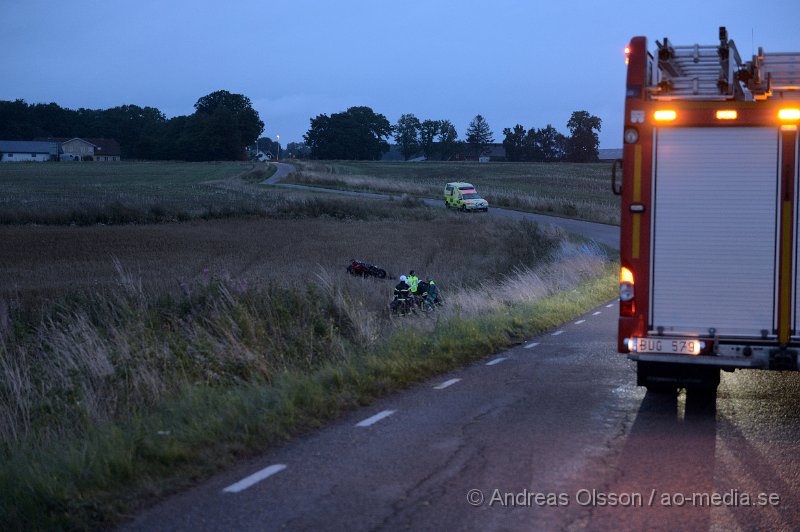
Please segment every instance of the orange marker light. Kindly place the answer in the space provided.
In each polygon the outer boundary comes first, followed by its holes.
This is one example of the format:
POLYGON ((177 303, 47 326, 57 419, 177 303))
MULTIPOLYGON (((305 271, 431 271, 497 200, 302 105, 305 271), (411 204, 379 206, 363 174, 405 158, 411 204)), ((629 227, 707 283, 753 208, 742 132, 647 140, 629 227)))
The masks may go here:
POLYGON ((738 115, 737 110, 717 110, 716 113, 716 118, 720 120, 733 120, 737 119, 738 115))
POLYGON ((784 120, 800 120, 800 109, 792 108, 784 109, 779 110, 779 119, 784 120))
POLYGON ((634 284, 634 277, 632 271, 626 267, 622 267, 620 270, 620 283, 627 283, 634 284))
POLYGON ((654 112, 654 119, 659 122, 668 121, 674 121, 677 117, 676 111, 672 110, 659 110, 654 112))

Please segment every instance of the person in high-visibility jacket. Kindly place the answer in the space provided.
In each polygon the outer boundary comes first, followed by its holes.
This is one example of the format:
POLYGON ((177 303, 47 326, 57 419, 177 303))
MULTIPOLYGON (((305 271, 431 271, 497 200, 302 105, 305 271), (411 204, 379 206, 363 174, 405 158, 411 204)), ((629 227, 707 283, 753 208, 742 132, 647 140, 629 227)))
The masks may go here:
POLYGON ((409 286, 410 291, 412 295, 416 295, 418 287, 419 282, 419 278, 415 274, 414 270, 411 269, 406 281, 409 286))
POLYGON ((441 305, 441 301, 438 292, 438 288, 435 282, 432 278, 429 278, 427 282, 427 291, 426 300, 431 304, 441 305))

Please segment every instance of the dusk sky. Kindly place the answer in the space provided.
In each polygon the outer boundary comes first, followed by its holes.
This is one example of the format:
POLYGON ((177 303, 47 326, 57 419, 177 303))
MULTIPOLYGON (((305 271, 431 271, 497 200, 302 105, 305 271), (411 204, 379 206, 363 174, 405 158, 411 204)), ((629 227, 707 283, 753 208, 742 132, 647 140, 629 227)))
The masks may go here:
POLYGON ((602 118, 601 148, 621 148, 625 70, 623 48, 634 35, 648 36, 651 50, 665 36, 677 44, 716 44, 718 26, 725 25, 746 60, 761 46, 768 52, 800 51, 800 0, 639 2, 572 0, 556 2, 497 0, 489 2, 427 0, 395 2, 369 1, 176 1, 4 0, 0 26, 0 46, 4 57, 0 80, 0 100, 25 99, 29 104, 54 102, 69 108, 107 108, 125 104, 157 107, 169 117, 192 113, 197 98, 219 89, 247 95, 265 123, 264 137, 280 137, 281 145, 301 141, 312 116, 341 112, 352 106, 366 105, 395 123, 402 113, 412 113, 421 119, 450 119, 463 140, 470 119, 481 113, 493 129, 495 141, 502 142, 502 129, 520 123, 527 128, 553 125, 564 134, 571 112, 582 109, 602 118))

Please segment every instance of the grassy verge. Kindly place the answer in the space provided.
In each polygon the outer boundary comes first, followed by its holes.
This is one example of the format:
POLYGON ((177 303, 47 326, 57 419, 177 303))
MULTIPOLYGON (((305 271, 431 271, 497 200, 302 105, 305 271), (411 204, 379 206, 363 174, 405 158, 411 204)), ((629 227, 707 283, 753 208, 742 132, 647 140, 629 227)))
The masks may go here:
MULTIPOLYGON (((297 314, 313 308, 319 311, 308 318, 309 337, 327 343, 319 352, 336 352, 336 356, 320 361, 299 357, 300 362, 266 369, 258 377, 247 380, 244 370, 254 353, 246 346, 220 364, 211 357, 218 339, 235 333, 244 338, 291 338, 256 329, 265 325, 252 319, 256 309, 223 286, 179 304, 206 308, 206 314, 194 324, 167 321, 166 325, 189 327, 194 339, 193 345, 173 346, 178 358, 159 358, 164 352, 143 353, 162 365, 175 364, 189 373, 182 387, 155 404, 130 411, 124 420, 96 424, 84 419, 86 429, 79 435, 32 439, 27 437, 4 443, 0 468, 0 525, 3 529, 88 528, 111 526, 150 500, 189 485, 237 459, 287 439, 355 407, 429 377, 480 358, 550 328, 614 296, 614 269, 607 264, 584 281, 564 281, 563 292, 548 291, 546 296, 535 299, 520 297, 515 282, 531 286, 530 276, 511 279, 491 291, 502 299, 504 290, 516 294, 517 299, 496 300, 494 311, 470 310, 468 295, 448 298, 450 310, 435 326, 426 320, 405 320, 381 338, 363 338, 372 334, 359 328, 356 320, 340 313, 354 305, 334 289, 317 293, 294 299, 295 308, 285 310, 297 314), (193 370, 187 362, 190 355, 206 364, 193 370), (324 316, 334 316, 329 330, 321 326, 324 316)), ((102 383, 102 357, 93 355, 95 378, 93 386, 102 383)), ((99 346, 86 337, 85 345, 75 347, 96 355, 99 346)), ((14 372, 13 359, 3 352, 3 372, 14 372)), ((121 372, 119 378, 148 383, 146 377, 121 372)), ((270 322, 279 327, 286 316, 272 315, 270 322)), ((282 307, 292 302, 291 294, 282 293, 282 307)), ((313 353, 304 345, 296 345, 298 353, 313 353)), ((71 397, 72 401, 88 400, 91 395, 71 397)), ((57 417, 64 412, 44 412, 57 417)), ((80 320, 69 320, 78 329, 80 320)), ((74 334, 85 337, 88 330, 74 334)), ((267 351, 275 346, 261 345, 267 351)), ((228 338, 238 345, 239 338, 228 338)))
POLYGON ((258 167, 245 172, 240 176, 243 181, 252 184, 259 184, 276 173, 277 167, 273 165, 268 165, 265 169, 259 165, 258 167))

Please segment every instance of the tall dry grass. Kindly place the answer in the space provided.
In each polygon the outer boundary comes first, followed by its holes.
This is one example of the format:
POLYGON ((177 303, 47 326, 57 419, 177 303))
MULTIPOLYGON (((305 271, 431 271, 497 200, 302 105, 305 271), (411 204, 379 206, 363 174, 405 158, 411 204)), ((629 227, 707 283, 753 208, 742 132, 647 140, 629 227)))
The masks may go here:
POLYGON ((149 291, 142 279, 117 262, 117 284, 113 288, 73 294, 27 315, 19 309, 11 309, 12 327, 7 328, 0 341, 0 440, 7 443, 33 439, 41 444, 81 433, 108 421, 119 420, 152 407, 186 386, 230 386, 244 383, 267 382, 286 371, 306 373, 325 365, 345 361, 354 353, 370 351, 405 327, 432 331, 455 318, 468 318, 540 299, 597 274, 609 261, 600 249, 567 243, 557 231, 544 236, 532 226, 523 232, 517 224, 503 226, 516 234, 518 247, 550 247, 550 251, 527 264, 516 260, 525 254, 511 247, 506 262, 514 265, 505 274, 480 277, 463 275, 458 257, 448 259, 453 273, 437 278, 446 306, 429 315, 406 319, 391 319, 388 309, 392 283, 351 277, 341 268, 315 267, 305 283, 252 285, 237 279, 220 277, 184 283, 177 294, 149 291))

